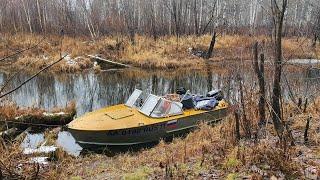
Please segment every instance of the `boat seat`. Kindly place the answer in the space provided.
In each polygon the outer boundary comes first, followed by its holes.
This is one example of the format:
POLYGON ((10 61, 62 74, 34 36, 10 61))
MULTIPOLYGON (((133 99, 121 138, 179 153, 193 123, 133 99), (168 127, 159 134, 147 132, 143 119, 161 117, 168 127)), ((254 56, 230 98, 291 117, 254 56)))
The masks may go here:
POLYGON ((165 98, 167 100, 176 102, 180 102, 181 99, 179 94, 167 94, 164 96, 162 97, 165 98))

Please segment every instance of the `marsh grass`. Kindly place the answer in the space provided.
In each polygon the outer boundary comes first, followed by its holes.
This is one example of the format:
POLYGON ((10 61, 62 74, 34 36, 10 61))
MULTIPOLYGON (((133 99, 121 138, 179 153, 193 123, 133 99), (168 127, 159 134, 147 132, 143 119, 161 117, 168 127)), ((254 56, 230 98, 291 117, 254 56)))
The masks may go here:
MULTIPOLYGON (((32 107, 24 108, 22 108, 13 103, 9 102, 2 102, 0 105, 0 131, 4 129, 1 128, 7 128, 8 124, 10 124, 19 123, 20 119, 17 119, 17 117, 25 116, 30 117, 32 117, 32 119, 25 120, 28 122, 24 122, 23 117, 22 120, 22 126, 27 126, 29 125, 24 125, 24 123, 31 123, 29 124, 36 123, 40 124, 42 123, 37 121, 46 119, 44 113, 47 112, 45 113, 49 112, 44 110, 44 109, 32 107), (7 123, 5 122, 8 121, 7 123)), ((56 107, 51 110, 50 113, 54 113, 63 112, 68 116, 74 116, 76 112, 75 102, 73 101, 72 101, 68 103, 66 107, 62 108, 60 108, 56 107)), ((60 119, 54 117, 53 116, 51 120, 49 116, 47 119, 50 119, 50 121, 60 121, 60 119)))
MULTIPOLYGON (((295 136, 296 146, 287 145, 285 149, 279 143, 277 137, 273 135, 274 131, 272 125, 267 127, 269 133, 266 139, 257 140, 244 138, 237 143, 234 136, 234 118, 232 115, 228 116, 224 122, 213 127, 208 125, 203 124, 196 130, 188 135, 184 138, 175 138, 170 144, 162 141, 154 147, 136 152, 130 152, 119 154, 113 157, 108 157, 102 154, 91 154, 75 159, 62 159, 74 165, 66 167, 64 163, 60 163, 62 169, 67 170, 60 177, 67 178, 71 177, 94 178, 101 179, 105 178, 120 179, 151 179, 155 178, 162 179, 168 178, 177 179, 189 178, 194 179, 208 177, 214 177, 230 179, 245 177, 259 178, 275 176, 279 178, 279 173, 288 178, 294 178, 303 177, 303 171, 306 166, 296 158, 301 153, 305 156, 319 157, 319 148, 315 148, 319 145, 317 129, 318 126, 313 125, 310 130, 310 141, 308 147, 300 142, 305 125, 305 117, 309 114, 313 114, 314 118, 318 119, 315 109, 320 106, 318 99, 315 103, 310 105, 307 113, 296 112, 293 116, 296 119, 291 127, 296 134, 295 136), (253 166, 257 167, 259 171, 252 170, 253 166), (305 152, 304 148, 312 149, 305 152)), ((313 159, 307 159, 308 165, 313 165, 319 168, 319 164, 313 163, 313 159)), ((288 109, 292 108, 290 112, 294 112, 292 105, 288 104, 288 109)), ((251 115, 256 110, 252 109, 251 115)), ((252 121, 254 125, 258 121, 252 121)))
MULTIPOLYGON (((92 68, 93 64, 87 56, 89 54, 93 55, 98 54, 105 58, 139 67, 150 69, 174 69, 178 68, 197 69, 201 69, 206 65, 206 61, 189 53, 189 48, 206 52, 211 39, 211 35, 195 36, 181 36, 177 42, 177 37, 171 36, 164 36, 155 41, 150 37, 135 35, 135 43, 133 46, 128 37, 124 36, 104 36, 94 41, 84 37, 63 37, 52 35, 48 35, 37 47, 20 55, 7 60, 6 62, 12 62, 15 67, 23 66, 27 66, 34 69, 40 69, 46 65, 60 57, 60 53, 69 54, 72 59, 77 62, 74 64, 69 64, 64 60, 49 70, 55 72, 75 72, 92 68)), ((235 35, 218 36, 213 56, 209 61, 235 61, 252 59, 252 46, 257 41, 264 42, 264 51, 269 57, 273 54, 271 49, 272 45, 270 38, 262 36, 255 37, 235 35)), ((319 47, 311 48, 311 40, 306 38, 300 38, 292 37, 284 39, 283 45, 284 49, 284 57, 288 59, 295 58, 318 58, 320 53, 319 47)), ((0 57, 2 57, 35 44, 40 41, 43 37, 39 35, 20 34, 14 35, 4 35, 3 39, 0 43, 0 57)))
MULTIPOLYGON (((295 137, 297 142, 296 146, 289 147, 285 150, 280 146, 276 137, 269 134, 267 138, 256 141, 253 139, 243 139, 239 142, 236 141, 234 135, 234 116, 231 114, 220 124, 213 126, 202 124, 193 132, 182 138, 176 138, 170 143, 162 141, 154 147, 149 149, 143 149, 137 152, 131 152, 121 153, 111 157, 101 154, 89 154, 78 157, 71 156, 62 151, 56 152, 54 161, 49 166, 44 168, 39 171, 38 176, 48 179, 151 179, 155 178, 162 179, 166 178, 179 179, 187 178, 196 179, 208 177, 217 177, 220 179, 232 179, 244 177, 251 177, 262 178, 263 176, 258 172, 251 170, 253 165, 265 173, 267 177, 278 176, 280 172, 284 174, 286 178, 295 178, 304 176, 302 172, 305 166, 295 158, 306 145, 298 143, 299 137, 295 137)), ((17 164, 27 161, 27 157, 24 157, 16 144, 11 144, 5 149, 1 149, 2 153, 0 158, 5 164, 8 163, 5 168, 10 169, 15 173, 17 164)), ((319 144, 316 126, 312 126, 310 130, 310 142, 309 146, 311 150, 308 154, 319 158, 320 150, 316 148, 319 144)), ((19 171, 20 175, 24 177, 28 177, 38 171, 35 167, 29 164, 24 166, 23 171, 19 171)), ((296 132, 303 131, 303 123, 297 120, 292 127, 296 132)), ((320 105, 318 101, 308 108, 308 113, 313 113, 320 105)), ((304 114, 298 113, 293 117, 304 119, 304 114)), ((307 164, 312 164, 319 168, 318 163, 312 163, 313 159, 309 159, 307 164)), ((268 131, 272 132, 274 130, 270 125, 268 131)), ((254 109, 247 112, 251 113, 255 111, 254 109)))

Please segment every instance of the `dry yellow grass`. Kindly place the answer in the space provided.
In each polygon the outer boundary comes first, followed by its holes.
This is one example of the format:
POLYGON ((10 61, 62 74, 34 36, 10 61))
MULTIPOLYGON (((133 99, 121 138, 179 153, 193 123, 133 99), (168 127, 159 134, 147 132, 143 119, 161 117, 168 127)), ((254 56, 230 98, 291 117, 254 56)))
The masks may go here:
POLYGON ((182 179, 187 178, 196 179, 200 179, 214 175, 220 179, 224 179, 234 173, 238 176, 247 177, 252 177, 256 176, 262 179, 262 176, 250 171, 250 166, 255 165, 259 167, 270 166, 268 172, 270 177, 278 171, 285 173, 286 177, 296 177, 301 176, 300 172, 296 173, 300 168, 297 162, 286 158, 287 156, 294 157, 294 151, 288 151, 285 157, 281 148, 275 147, 268 142, 263 142, 255 144, 247 142, 238 146, 233 143, 232 132, 233 123, 231 118, 225 124, 212 127, 203 124, 200 129, 190 134, 184 139, 175 139, 172 143, 168 144, 162 142, 154 148, 131 154, 131 153, 120 154, 114 157, 107 157, 103 155, 88 155, 84 157, 75 159, 69 158, 64 159, 60 164, 59 169, 63 170, 64 174, 53 173, 51 177, 68 179, 77 177, 81 179, 103 179, 107 178, 114 179, 164 179, 168 177, 175 179, 182 179), (72 164, 72 166, 66 166, 66 164, 72 164))
MULTIPOLYGON (((37 122, 36 117, 40 117, 39 118, 44 116, 43 113, 46 112, 44 109, 36 108, 35 107, 23 108, 18 107, 16 104, 9 102, 2 102, 0 105, 0 132, 2 129, 2 125, 5 124, 5 121, 10 121, 8 122, 15 121, 20 121, 14 118, 24 115, 25 115, 33 117, 32 121, 33 121, 37 122)), ((54 113, 60 112, 64 112, 73 116, 74 115, 76 110, 75 106, 75 102, 71 101, 73 102, 68 103, 68 105, 67 106, 63 108, 59 108, 57 107, 52 109, 51 112, 54 113)))
MULTIPOLYGON (((164 179, 168 177, 175 179, 182 179, 186 178, 195 179, 201 179, 205 177, 217 177, 221 179, 249 177, 254 178, 262 178, 261 174, 252 169, 253 165, 266 173, 269 178, 274 175, 279 177, 279 171, 287 178, 295 178, 299 177, 303 178, 303 172, 306 167, 311 166, 315 166, 319 172, 320 166, 316 161, 319 156, 319 134, 317 131, 317 126, 311 126, 309 133, 309 145, 305 146, 300 143, 305 125, 305 119, 309 114, 313 115, 314 120, 319 118, 320 99, 319 98, 307 108, 307 113, 302 113, 295 111, 295 107, 289 104, 286 105, 285 116, 294 112, 294 124, 290 127, 299 135, 295 135, 296 145, 292 147, 288 146, 286 150, 281 147, 274 136, 272 136, 273 130, 272 124, 268 127, 270 133, 267 139, 256 140, 254 139, 245 139, 237 143, 234 137, 234 133, 235 119, 231 113, 222 123, 213 127, 202 124, 199 129, 191 133, 184 138, 176 138, 170 143, 161 142, 153 148, 142 150, 138 152, 128 152, 111 157, 101 154, 90 154, 78 157, 69 156, 60 151, 55 154, 56 161, 52 162, 50 166, 41 170, 38 175, 43 178, 50 179, 153 179, 164 179), (301 161, 297 159, 298 156, 307 156, 314 157, 301 161), (307 162, 306 166, 303 162, 307 162)), ((17 146, 13 145, 1 150, 0 159, 4 164, 11 162, 4 167, 15 170, 16 165, 22 162, 26 162, 27 158, 22 156, 17 146), (10 156, 15 159, 6 158, 10 156)), ((256 113, 257 109, 251 100, 246 103, 248 108, 247 113, 252 124, 252 130, 254 130, 257 123, 256 113)), ((35 174, 36 168, 31 165, 24 165, 27 166, 19 174, 25 177, 30 177, 35 174)))
MULTIPOLYGON (((169 177, 175 179, 182 179, 186 178, 195 179, 201 179, 205 177, 216 177, 220 179, 227 179, 233 177, 248 177, 262 179, 261 173, 255 171, 253 167, 257 167, 261 171, 265 173, 268 178, 274 175, 279 178, 279 171, 287 178, 292 178, 303 177, 306 166, 296 158, 302 152, 303 156, 318 157, 320 151, 316 148, 319 144, 319 134, 316 126, 312 126, 309 131, 310 145, 307 147, 300 143, 305 125, 305 118, 308 114, 312 114, 317 120, 320 106, 320 100, 316 100, 308 109, 307 113, 303 114, 297 112, 294 116, 295 120, 292 129, 299 135, 295 135, 296 145, 291 147, 288 145, 285 151, 277 141, 277 138, 273 136, 274 132, 272 124, 267 127, 269 133, 268 138, 255 141, 254 139, 243 140, 237 143, 234 136, 235 120, 232 114, 225 119, 223 123, 215 126, 214 127, 202 124, 199 129, 191 133, 185 138, 176 138, 170 143, 166 143, 162 141, 155 147, 132 153, 129 152, 110 157, 100 154, 90 154, 80 158, 66 157, 59 162, 58 171, 51 171, 51 178, 61 178, 68 179, 72 178, 85 179, 156 179, 164 179, 169 177), (310 151, 302 150, 306 148, 311 149, 310 151), (62 175, 57 172, 63 171, 62 175)), ((247 113, 252 124, 252 130, 254 130, 257 124, 255 116, 257 109, 250 100, 246 105, 253 108, 247 108, 247 113)), ((320 171, 320 164, 312 162, 315 159, 305 159, 308 163, 307 167, 313 165, 320 171)), ((291 113, 295 111, 291 105, 286 105, 289 110, 284 111, 287 113, 291 113)))
MULTIPOLYGON (((81 37, 67 37, 62 38, 58 36, 48 35, 38 47, 24 53, 11 59, 16 66, 27 66, 36 69, 40 68, 59 58, 60 54, 60 49, 63 54, 68 53, 72 59, 78 57, 75 64, 67 64, 65 60, 58 64, 50 70, 58 72, 73 72, 91 68, 93 64, 86 56, 90 54, 100 54, 104 57, 112 60, 127 63, 137 67, 150 68, 166 69, 183 67, 191 69, 196 69, 203 68, 206 61, 187 52, 189 48, 194 48, 198 50, 206 51, 211 40, 211 35, 195 36, 183 36, 178 39, 173 36, 167 36, 161 37, 156 41, 149 37, 136 35, 134 46, 126 36, 104 36, 93 42, 87 38, 81 37)), ((265 52, 268 57, 272 57, 272 44, 269 38, 261 36, 253 37, 236 35, 232 36, 228 35, 218 36, 213 56, 210 60, 214 61, 229 60, 252 59, 252 46, 255 41, 265 42, 265 52)), ((284 57, 289 58, 319 58, 320 50, 319 46, 315 48, 310 47, 311 42, 309 38, 299 38, 284 38, 283 46, 284 57)), ((20 34, 14 35, 5 35, 0 43, 0 57, 28 47, 35 44, 40 41, 43 37, 39 35, 20 34)))

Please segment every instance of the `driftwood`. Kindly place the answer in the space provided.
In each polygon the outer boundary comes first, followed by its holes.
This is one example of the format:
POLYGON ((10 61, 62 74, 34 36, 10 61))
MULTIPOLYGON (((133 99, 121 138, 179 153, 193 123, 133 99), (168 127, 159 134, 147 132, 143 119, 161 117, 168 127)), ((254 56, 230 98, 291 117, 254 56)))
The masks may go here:
POLYGON ((104 64, 111 67, 127 68, 131 67, 132 66, 121 63, 109 60, 96 56, 92 55, 89 55, 87 56, 93 59, 99 63, 97 64, 104 64))

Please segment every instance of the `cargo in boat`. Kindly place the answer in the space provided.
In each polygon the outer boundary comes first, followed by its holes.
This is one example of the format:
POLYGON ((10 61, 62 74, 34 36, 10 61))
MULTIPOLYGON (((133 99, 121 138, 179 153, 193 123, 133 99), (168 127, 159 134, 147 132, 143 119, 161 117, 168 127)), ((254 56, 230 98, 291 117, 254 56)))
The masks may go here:
POLYGON ((213 91, 204 96, 193 95, 181 89, 175 94, 170 94, 163 96, 158 96, 151 94, 144 96, 141 90, 136 89, 129 98, 126 103, 103 108, 88 113, 74 120, 68 124, 68 129, 79 144, 85 147, 89 145, 116 146, 120 146, 137 145, 154 142, 189 132, 189 131, 198 126, 200 122, 213 123, 218 122, 227 115, 228 104, 223 98, 220 91, 213 91))

